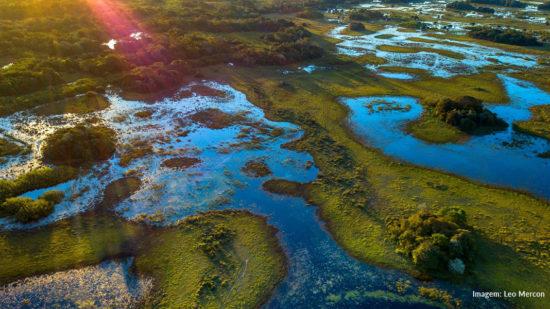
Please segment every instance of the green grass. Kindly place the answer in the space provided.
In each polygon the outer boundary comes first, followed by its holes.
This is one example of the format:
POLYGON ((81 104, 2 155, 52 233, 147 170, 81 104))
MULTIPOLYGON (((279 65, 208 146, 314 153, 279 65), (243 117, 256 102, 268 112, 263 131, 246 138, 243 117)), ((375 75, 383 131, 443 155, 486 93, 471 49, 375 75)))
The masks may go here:
POLYGON ((154 278, 156 294, 146 303, 169 308, 187 308, 199 306, 203 308, 214 308, 222 305, 227 308, 256 308, 267 300, 273 290, 286 274, 286 258, 275 236, 275 230, 267 224, 265 218, 239 211, 209 212, 193 217, 173 228, 153 228, 125 221, 114 216, 92 213, 81 215, 35 230, 20 232, 7 232, 0 234, 0 284, 5 284, 19 278, 96 264, 106 259, 129 256, 135 256, 135 271, 154 278), (234 234, 233 240, 222 250, 224 264, 207 256, 199 247, 201 236, 209 227, 223 225, 234 234), (226 280, 224 284, 207 293, 198 293, 199 289, 209 280, 210 275, 220 275, 226 280))
MULTIPOLYGON (((267 68, 245 68, 225 72, 219 67, 214 76, 224 78, 238 89, 246 93, 250 100, 265 109, 268 117, 296 123, 305 130, 305 137, 293 145, 296 149, 310 152, 321 172, 321 177, 309 187, 308 200, 319 207, 319 213, 337 242, 352 255, 367 262, 399 269, 418 274, 411 263, 396 253, 394 245, 388 240, 385 225, 386 218, 409 215, 426 206, 435 211, 443 207, 457 206, 465 210, 474 229, 487 238, 487 243, 506 250, 484 250, 480 252, 480 263, 465 282, 482 282, 484 288, 497 289, 535 285, 540 290, 549 284, 547 249, 544 241, 549 235, 544 226, 550 221, 550 212, 548 203, 525 194, 491 187, 446 174, 397 162, 368 147, 352 134, 345 123, 349 113, 338 101, 338 97, 352 97, 374 95, 412 95, 424 102, 432 102, 440 98, 471 95, 490 102, 508 102, 502 86, 494 74, 483 74, 446 79, 434 78, 413 82, 380 79, 368 75, 360 65, 349 64, 308 76, 284 76, 267 68), (531 277, 514 269, 499 267, 512 259, 531 277), (293 86, 287 89, 279 86, 282 79, 293 86), (509 278, 504 282, 499 279, 509 278)), ((514 299, 523 305, 534 305, 538 300, 528 299, 514 299)))
POLYGON ((136 259, 136 270, 153 276, 157 285, 162 291, 149 303, 155 307, 172 308, 220 308, 254 308, 266 301, 275 287, 286 274, 285 257, 274 234, 274 230, 266 224, 265 219, 247 213, 237 212, 228 212, 224 213, 210 213, 198 218, 190 218, 177 228, 169 229, 162 234, 162 241, 155 241, 147 251, 136 259), (207 256, 195 246, 205 229, 221 225, 225 226, 234 232, 235 238, 224 250, 223 257, 213 258, 207 256), (201 288, 208 279, 216 276, 227 281, 207 290, 201 288))
POLYGON ((540 106, 531 107, 532 115, 531 119, 526 121, 522 121, 514 123, 514 128, 517 130, 540 137, 545 138, 550 140, 550 105, 540 105, 540 106))
POLYGON ((457 143, 466 140, 468 136, 456 128, 447 124, 434 116, 429 112, 425 112, 421 118, 416 121, 408 123, 406 127, 406 131, 418 138, 431 143, 457 143))

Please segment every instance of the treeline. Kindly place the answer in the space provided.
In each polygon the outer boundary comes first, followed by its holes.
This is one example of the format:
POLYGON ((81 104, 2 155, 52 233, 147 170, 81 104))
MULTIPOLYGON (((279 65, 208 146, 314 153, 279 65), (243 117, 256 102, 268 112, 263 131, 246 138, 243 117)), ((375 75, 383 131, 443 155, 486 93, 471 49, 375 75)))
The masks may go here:
POLYGON ((300 10, 313 10, 323 6, 334 5, 335 1, 304 1, 298 6, 295 1, 233 1, 203 2, 184 0, 181 6, 172 6, 163 2, 144 0, 127 2, 142 27, 150 31, 137 40, 125 33, 120 37, 111 37, 103 24, 94 17, 85 0, 36 0, 14 1, 0 0, 0 53, 9 62, 0 63, 0 114, 5 114, 87 91, 101 91, 106 84, 116 85, 128 90, 140 92, 151 92, 178 86, 184 77, 194 75, 201 66, 230 63, 245 65, 281 65, 321 57, 324 51, 313 42, 313 35, 303 28, 287 20, 261 17, 264 12, 274 12, 282 7, 293 7, 300 10), (113 50, 104 44, 112 39, 117 40, 113 50))
POLYGON ((523 46, 541 46, 542 44, 536 37, 529 33, 513 29, 504 29, 489 27, 471 27, 469 31, 468 35, 474 38, 486 40, 495 42, 500 43, 523 46))
POLYGON ((470 0, 470 2, 474 3, 491 5, 509 7, 519 8, 523 8, 527 6, 527 4, 526 3, 515 0, 470 0))
POLYGON ((550 10, 550 1, 548 1, 543 3, 539 5, 538 6, 538 10, 550 10))
POLYGON ((475 11, 480 13, 489 14, 494 14, 495 10, 491 8, 485 7, 477 7, 472 5, 468 2, 464 1, 453 1, 455 2, 448 3, 446 6, 447 9, 455 10, 468 11, 475 11))

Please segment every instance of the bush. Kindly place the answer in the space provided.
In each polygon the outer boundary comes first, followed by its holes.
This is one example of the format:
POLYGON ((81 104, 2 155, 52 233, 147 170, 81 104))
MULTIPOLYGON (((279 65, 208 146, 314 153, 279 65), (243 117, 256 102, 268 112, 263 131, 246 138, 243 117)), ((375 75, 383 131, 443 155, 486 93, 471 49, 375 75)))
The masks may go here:
POLYGON ((426 211, 421 211, 407 218, 396 220, 390 220, 388 223, 388 230, 393 240, 397 242, 397 252, 409 257, 418 268, 431 273, 442 273, 451 271, 456 274, 462 274, 466 266, 460 267, 460 263, 471 262, 475 250, 473 238, 471 232, 467 230, 466 220, 466 216, 463 210, 456 208, 448 208, 436 214, 426 211))
POLYGON ((111 129, 101 126, 91 127, 93 126, 78 125, 76 127, 61 129, 46 138, 45 142, 46 144, 43 151, 43 157, 45 162, 61 165, 67 165, 77 167, 88 165, 92 163, 109 159, 114 153, 116 149, 115 132, 111 129))

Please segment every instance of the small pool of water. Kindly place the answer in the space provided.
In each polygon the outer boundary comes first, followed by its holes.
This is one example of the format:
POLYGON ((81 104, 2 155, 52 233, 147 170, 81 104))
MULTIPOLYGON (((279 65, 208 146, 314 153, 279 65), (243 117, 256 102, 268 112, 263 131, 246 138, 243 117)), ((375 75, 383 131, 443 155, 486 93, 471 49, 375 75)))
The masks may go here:
MULTIPOLYGON (((492 184, 528 191, 550 200, 550 160, 541 158, 536 155, 550 150, 550 142, 544 139, 517 132, 510 125, 506 130, 482 136, 474 136, 464 143, 433 144, 422 141, 404 131, 405 124, 421 117, 423 109, 416 99, 411 97, 402 97, 383 96, 363 98, 343 99, 340 101, 351 109, 349 121, 353 131, 371 145, 382 150, 386 154, 417 165, 433 168, 492 184), (391 102, 400 108, 372 112, 366 105, 373 102, 375 106, 382 102, 391 102)), ((529 119, 531 114, 528 108, 536 105, 550 104, 550 95, 532 84, 506 76, 500 77, 510 98, 510 104, 502 105, 491 104, 486 106, 509 124, 517 121, 529 119)))

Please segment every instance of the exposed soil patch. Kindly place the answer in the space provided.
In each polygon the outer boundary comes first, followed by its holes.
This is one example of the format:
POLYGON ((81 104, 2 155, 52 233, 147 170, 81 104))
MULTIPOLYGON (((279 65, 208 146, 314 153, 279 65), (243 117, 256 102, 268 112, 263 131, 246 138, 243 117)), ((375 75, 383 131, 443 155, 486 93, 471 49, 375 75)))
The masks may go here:
POLYGON ((209 108, 198 112, 194 114, 189 117, 192 121, 200 124, 210 129, 223 129, 231 126, 236 124, 243 123, 246 119, 243 113, 233 114, 229 114, 222 111, 218 109, 209 108))
POLYGON ((248 176, 258 178, 267 176, 272 174, 272 172, 267 165, 263 160, 254 160, 247 162, 245 166, 241 170, 248 176))
POLYGON ((196 165, 202 162, 203 161, 197 158, 187 157, 177 157, 175 158, 167 159, 162 162, 162 166, 168 168, 180 170, 184 170, 188 168, 196 165))

